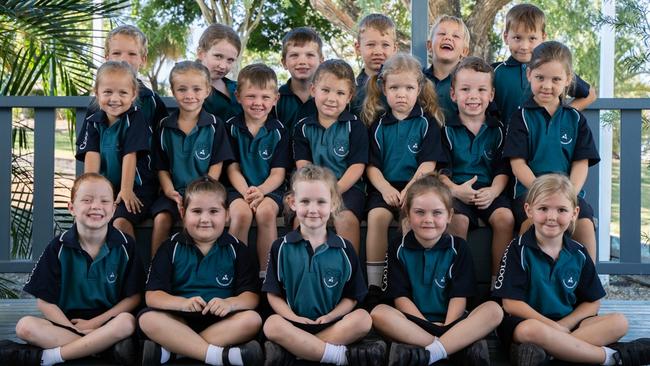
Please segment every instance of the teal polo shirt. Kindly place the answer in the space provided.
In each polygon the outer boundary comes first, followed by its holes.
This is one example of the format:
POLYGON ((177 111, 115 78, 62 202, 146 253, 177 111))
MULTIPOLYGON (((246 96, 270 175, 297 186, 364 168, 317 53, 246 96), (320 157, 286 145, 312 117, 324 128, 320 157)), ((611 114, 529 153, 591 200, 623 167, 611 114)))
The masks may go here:
POLYGON ((100 174, 106 177, 118 192, 121 186, 123 156, 136 152, 136 167, 134 183, 134 189, 141 187, 152 187, 154 179, 151 164, 150 146, 151 130, 144 120, 142 113, 137 106, 133 106, 110 126, 105 112, 99 110, 95 113, 87 117, 85 123, 86 127, 77 140, 77 148, 76 159, 83 162, 87 152, 96 152, 100 154, 100 174))
POLYGON ((224 232, 216 241, 205 256, 194 244, 192 239, 185 233, 176 233, 162 244, 152 261, 146 285, 146 291, 163 291, 171 295, 189 298, 200 295, 206 303, 215 298, 223 299, 235 296, 247 291, 257 293, 259 289, 257 278, 258 273, 257 260, 250 249, 231 235, 224 232))
POLYGON ((168 112, 164 103, 157 93, 156 93, 145 85, 142 81, 138 79, 139 91, 138 99, 136 99, 136 104, 141 110, 148 125, 151 129, 152 135, 159 127, 162 119, 168 116, 168 112))
POLYGON ((363 278, 359 261, 351 244, 346 240, 329 230, 326 242, 319 245, 314 251, 309 241, 302 239, 299 229, 291 232, 273 243, 270 254, 267 272, 262 291, 272 293, 285 299, 294 313, 300 316, 309 318, 313 320, 328 313, 338 305, 342 298, 347 298, 360 302, 364 299, 367 289, 363 278))
POLYGON ((105 242, 94 259, 80 247, 76 223, 69 230, 54 238, 48 245, 36 264, 23 290, 49 303, 57 305, 67 316, 81 312, 90 312, 101 313, 111 308, 125 298, 141 292, 143 288, 144 276, 142 264, 136 255, 134 239, 109 225, 105 242))
POLYGON ((235 96, 235 92, 237 88, 237 82, 224 77, 223 80, 230 95, 228 96, 211 86, 211 93, 205 100, 203 104, 203 109, 224 121, 238 114, 243 112, 243 111, 235 96))
POLYGON ((446 162, 447 158, 442 147, 441 134, 439 124, 434 118, 424 114, 424 110, 417 103, 405 120, 397 120, 389 110, 379 120, 373 123, 370 130, 370 149, 369 164, 381 170, 385 179, 392 184, 408 182, 416 172, 420 164, 427 161, 440 162, 446 162))
POLYGON ((493 293, 494 297, 524 301, 539 313, 553 320, 558 320, 568 315, 581 303, 597 301, 606 295, 598 277, 595 267, 586 250, 581 244, 571 239, 569 234, 565 233, 561 250, 556 260, 544 253, 537 243, 534 225, 528 231, 511 242, 504 253, 493 293))
MULTIPOLYGON (((528 165, 535 176, 551 173, 559 173, 570 176, 571 165, 573 161, 587 159, 589 166, 597 164, 600 160, 591 131, 584 116, 572 107, 561 104, 552 117, 546 109, 540 106, 531 98, 513 116, 509 125, 503 152, 504 158, 522 158, 526 160, 528 165)), ((526 189, 521 183, 517 182, 513 198, 517 198, 525 193, 526 189)))
POLYGON ((418 241, 413 232, 409 231, 405 236, 389 245, 387 264, 387 281, 386 296, 392 299, 407 297, 411 299, 420 311, 431 322, 445 321, 449 300, 455 297, 470 297, 476 295, 476 283, 473 264, 467 244, 463 239, 446 234, 444 234, 434 246, 428 249, 423 247, 418 241))
POLYGON ((474 185, 475 189, 490 186, 495 176, 502 174, 508 174, 508 162, 501 158, 501 152, 505 138, 504 133, 504 128, 501 122, 491 116, 487 116, 476 136, 464 126, 457 115, 445 123, 443 143, 447 149, 449 160, 442 172, 448 175, 455 184, 462 184, 476 176, 477 180, 474 185))
MULTIPOLYGON (((337 179, 340 179, 352 164, 368 164, 368 131, 363 123, 352 113, 344 111, 334 123, 326 129, 319 122, 316 114, 310 116, 303 119, 297 124, 293 142, 294 161, 306 160, 318 165, 326 167, 333 171, 337 179)), ((360 181, 354 185, 365 192, 365 185, 360 181)))
POLYGON ((270 117, 253 137, 245 123, 243 114, 233 117, 226 122, 226 129, 230 137, 235 159, 240 165, 241 170, 249 186, 260 186, 269 176, 271 169, 276 168, 288 168, 289 164, 289 144, 286 131, 281 122, 274 118, 270 117))
POLYGON ((294 132, 294 128, 298 121, 310 115, 318 113, 313 98, 311 97, 303 103, 301 99, 291 90, 291 78, 288 81, 279 88, 280 97, 275 107, 276 115, 278 120, 283 123, 290 136, 293 136, 294 132))
POLYGON ((455 117, 458 113, 458 106, 451 98, 451 74, 441 80, 435 77, 433 66, 433 65, 423 71, 424 75, 434 84, 435 89, 438 99, 438 103, 443 112, 445 118, 445 122, 455 117))
POLYGON ((169 171, 175 188, 179 193, 183 194, 187 185, 194 180, 208 173, 210 167, 221 162, 232 160, 233 156, 228 136, 225 130, 223 121, 202 109, 196 125, 187 136, 178 126, 178 111, 173 113, 162 121, 161 126, 155 140, 155 159, 156 169, 169 171))

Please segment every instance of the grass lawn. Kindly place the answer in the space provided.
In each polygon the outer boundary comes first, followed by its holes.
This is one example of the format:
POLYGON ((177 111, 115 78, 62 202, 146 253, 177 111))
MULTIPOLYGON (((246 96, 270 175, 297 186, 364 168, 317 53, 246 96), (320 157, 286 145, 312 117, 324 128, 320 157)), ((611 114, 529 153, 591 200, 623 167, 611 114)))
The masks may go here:
MULTIPOLYGON (((642 241, 646 243, 650 242, 650 171, 645 164, 642 170, 641 205, 641 229, 642 241)), ((611 211, 612 218, 610 226, 611 235, 619 236, 620 230, 619 222, 620 216, 620 159, 613 159, 612 164, 612 200, 611 204, 612 212, 611 211)), ((648 162, 642 161, 643 165, 648 162)))

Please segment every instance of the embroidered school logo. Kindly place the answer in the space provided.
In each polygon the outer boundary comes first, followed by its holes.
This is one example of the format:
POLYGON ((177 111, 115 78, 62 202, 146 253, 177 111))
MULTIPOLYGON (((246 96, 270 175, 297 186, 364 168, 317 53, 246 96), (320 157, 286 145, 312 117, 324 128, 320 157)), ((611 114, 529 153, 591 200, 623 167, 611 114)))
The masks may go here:
POLYGON ((333 152, 336 156, 340 157, 344 157, 348 155, 349 151, 349 150, 345 141, 340 140, 336 140, 335 142, 334 140, 333 152))
POLYGON ((577 285, 579 277, 578 274, 573 271, 569 270, 564 275, 562 279, 562 283, 564 287, 570 290, 575 288, 577 285))
POLYGON ((492 149, 486 149, 484 152, 484 154, 485 158, 489 160, 493 160, 495 156, 494 150, 492 149))
POLYGON ((573 138, 568 135, 569 134, 565 132, 561 132, 560 140, 561 144, 566 145, 571 143, 572 142, 573 138))
POLYGON ((116 276, 115 272, 111 271, 106 277, 107 282, 111 284, 115 283, 117 279, 117 274, 116 276))
POLYGON ((216 281, 219 285, 223 287, 227 287, 231 285, 233 281, 233 277, 231 274, 224 272, 218 272, 216 277, 215 278, 216 281))
POLYGON ((195 153, 195 157, 200 160, 205 160, 209 158, 211 154, 210 150, 207 146, 203 145, 200 145, 196 148, 195 153))
POLYGON ((434 282, 439 288, 444 289, 446 286, 446 277, 443 273, 442 275, 438 275, 434 280, 434 282))
POLYGON ((340 279, 341 275, 339 271, 333 270, 326 270, 325 273, 322 278, 323 284, 328 288, 333 288, 337 286, 340 282, 340 279))
POLYGON ((407 147, 410 152, 414 154, 415 154, 419 153, 421 149, 421 145, 420 140, 418 137, 410 137, 407 142, 407 147))
POLYGON ((269 160, 271 157, 271 149, 267 147, 260 147, 259 152, 259 156, 264 160, 269 160))

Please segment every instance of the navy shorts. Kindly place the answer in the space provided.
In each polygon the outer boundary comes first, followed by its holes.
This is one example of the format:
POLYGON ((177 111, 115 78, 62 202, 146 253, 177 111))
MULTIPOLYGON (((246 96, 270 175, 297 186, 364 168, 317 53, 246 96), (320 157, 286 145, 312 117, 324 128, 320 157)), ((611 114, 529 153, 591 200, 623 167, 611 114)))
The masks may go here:
MULTIPOLYGON (((515 220, 515 225, 518 229, 524 221, 528 218, 524 209, 525 195, 519 197, 514 199, 512 203, 512 209, 515 220)), ((578 205, 580 209, 578 215, 578 219, 590 219, 593 223, 594 213, 593 208, 582 197, 578 197, 578 205)))
POLYGON ((340 317, 328 323, 320 324, 307 324, 295 322, 290 320, 286 319, 285 320, 289 321, 292 325, 304 331, 313 335, 317 334, 332 326, 337 322, 343 318, 340 317))
MULTIPOLYGON (((187 326, 191 328, 194 332, 199 333, 215 323, 227 318, 228 317, 223 318, 210 313, 205 315, 200 312, 189 312, 155 309, 157 308, 146 307, 137 314, 137 319, 138 329, 140 329, 139 325, 139 318, 144 314, 151 311, 157 311, 164 312, 182 319, 187 326)), ((140 333, 144 339, 148 339, 144 333, 140 330, 140 333)))
POLYGON ((505 208, 510 209, 510 200, 505 195, 501 194, 494 199, 490 206, 484 209, 480 209, 474 205, 469 205, 456 198, 453 199, 454 215, 462 215, 468 217, 470 225, 470 228, 475 228, 479 226, 479 217, 485 224, 489 224, 489 219, 494 212, 495 211, 500 208, 505 208))
POLYGON ((180 213, 177 206, 176 202, 170 199, 166 196, 162 195, 152 204, 151 209, 151 215, 154 219, 156 215, 164 211, 166 211, 170 213, 174 222, 180 221, 180 213))
POLYGON ((143 205, 141 208, 139 213, 132 212, 128 212, 124 203, 125 202, 120 202, 117 206, 113 217, 113 221, 116 218, 123 218, 127 220, 134 225, 138 224, 146 219, 150 216, 152 204, 154 203, 155 199, 155 194, 152 192, 143 192, 144 189, 137 189, 133 191, 143 205))
POLYGON ((417 325, 428 333, 436 337, 440 337, 450 329, 458 323, 463 320, 468 316, 467 312, 457 319, 449 324, 443 326, 437 325, 431 322, 421 318, 412 315, 407 313, 402 312, 406 317, 409 320, 417 325))
POLYGON ((360 223, 363 219, 364 210, 365 206, 365 193, 359 189, 353 186, 342 194, 342 198, 345 210, 350 210, 357 218, 360 223))
MULTIPOLYGON (((267 197, 273 200, 277 204, 278 208, 278 216, 281 216, 284 206, 283 200, 284 198, 284 191, 281 187, 265 195, 267 197)), ((227 190, 227 205, 229 206, 234 200, 239 199, 243 199, 243 197, 235 188, 229 187, 227 190)))
MULTIPOLYGON (((368 194, 368 196, 366 208, 366 212, 370 212, 373 208, 383 208, 389 210, 397 221, 399 219, 400 209, 399 207, 390 206, 385 202, 381 193, 373 187, 368 194)), ((409 183, 407 182, 401 182, 399 183, 391 184, 394 188, 400 191, 409 183)))

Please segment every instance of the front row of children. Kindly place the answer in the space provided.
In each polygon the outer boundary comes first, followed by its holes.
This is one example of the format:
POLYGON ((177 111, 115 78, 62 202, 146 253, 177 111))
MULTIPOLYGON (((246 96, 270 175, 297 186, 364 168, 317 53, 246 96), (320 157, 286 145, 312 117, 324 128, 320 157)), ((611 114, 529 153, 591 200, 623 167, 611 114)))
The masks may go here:
POLYGON ((138 351, 133 335, 137 328, 144 340, 142 365, 161 365, 173 357, 187 356, 212 365, 260 365, 289 365, 297 358, 331 364, 382 365, 387 352, 385 341, 362 340, 372 327, 392 342, 388 356, 389 365, 427 365, 455 355, 468 365, 489 365, 489 355, 483 337, 496 328, 503 345, 510 346, 519 365, 537 365, 550 358, 574 362, 610 365, 640 365, 650 363, 650 340, 642 339, 627 343, 615 343, 627 332, 627 321, 622 314, 598 315, 599 301, 605 294, 585 247, 569 238, 579 213, 576 189, 565 175, 545 174, 533 182, 526 197, 525 210, 533 225, 506 248, 493 295, 501 299, 503 308, 491 300, 467 312, 467 298, 475 295, 473 265, 465 240, 446 233, 454 213, 450 189, 431 173, 413 182, 406 191, 402 214, 410 229, 402 238, 390 244, 385 279, 388 304, 376 306, 370 313, 356 306, 367 293, 358 259, 350 243, 327 228, 329 219, 343 207, 335 176, 325 168, 307 164, 293 175, 289 201, 300 225, 272 244, 268 274, 262 288, 275 312, 264 322, 255 310, 259 300, 256 261, 247 246, 223 230, 228 222, 225 187, 208 176, 194 181, 187 187, 181 207, 184 230, 167 239, 155 256, 146 283, 145 308, 133 315, 140 302, 144 275, 131 238, 109 225, 114 209, 113 190, 108 178, 89 172, 76 179, 68 208, 75 218, 73 228, 53 239, 39 260, 24 290, 37 297, 44 318, 26 316, 16 324, 16 334, 28 343, 0 342, 0 362, 4 365, 49 365, 92 355, 107 354, 121 364, 133 364, 138 351), (261 328, 266 336, 265 355, 256 339, 261 328))

